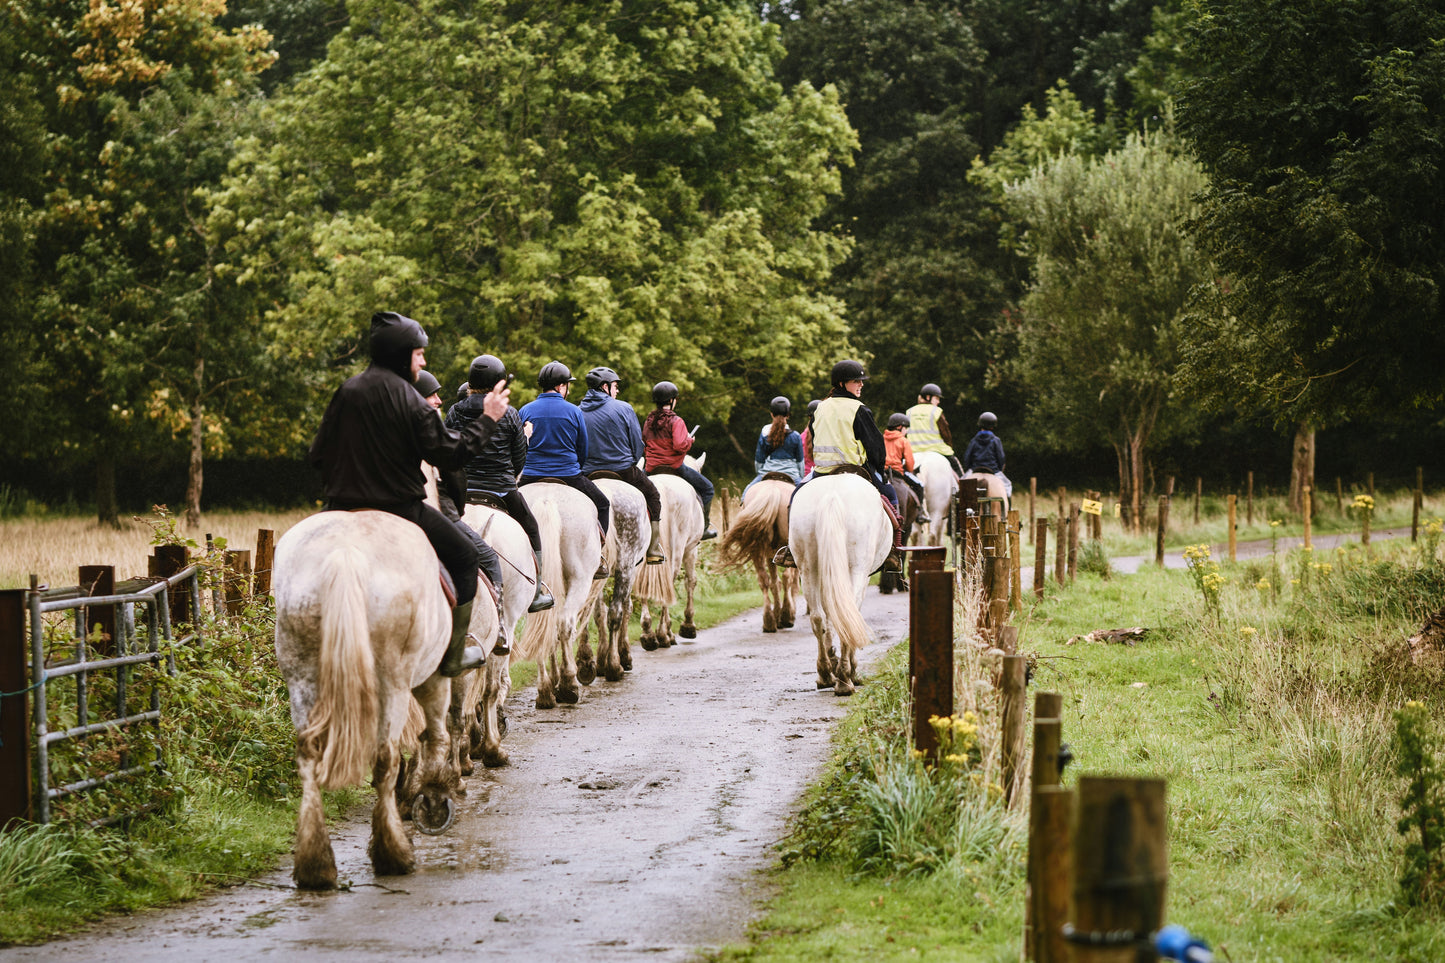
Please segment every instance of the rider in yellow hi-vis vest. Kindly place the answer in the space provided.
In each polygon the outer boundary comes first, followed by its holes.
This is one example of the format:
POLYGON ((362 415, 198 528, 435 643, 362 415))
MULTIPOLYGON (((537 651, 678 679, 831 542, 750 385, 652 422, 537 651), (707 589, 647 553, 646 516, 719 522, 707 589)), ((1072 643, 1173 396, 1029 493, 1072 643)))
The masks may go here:
POLYGON ((951 431, 941 410, 942 389, 936 384, 928 383, 921 388, 918 397, 918 403, 908 409, 906 413, 910 421, 909 440, 915 454, 933 451, 945 455, 959 478, 964 474, 963 469, 951 445, 951 431))
MULTIPOLYGON (((810 438, 814 469, 804 480, 804 484, 816 475, 825 475, 848 466, 861 468, 892 507, 894 515, 892 519, 896 533, 898 504, 896 493, 885 477, 886 445, 870 409, 859 400, 863 386, 868 379, 865 367, 859 361, 845 360, 834 365, 831 376, 833 391, 818 406, 812 418, 810 438)), ((902 574, 903 569, 901 554, 895 547, 884 563, 883 570, 902 574)), ((785 545, 774 559, 774 563, 790 567, 794 565, 790 549, 785 545)))

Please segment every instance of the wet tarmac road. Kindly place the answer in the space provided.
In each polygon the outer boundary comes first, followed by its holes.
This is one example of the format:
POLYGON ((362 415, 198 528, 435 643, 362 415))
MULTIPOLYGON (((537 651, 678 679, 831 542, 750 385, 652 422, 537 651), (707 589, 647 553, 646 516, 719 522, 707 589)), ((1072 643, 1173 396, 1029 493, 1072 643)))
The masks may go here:
MULTIPOLYGON (((760 613, 751 611, 671 649, 648 653, 633 645, 634 671, 617 685, 600 680, 583 691, 581 704, 541 713, 532 708, 533 689, 514 693, 509 706, 511 767, 473 775, 454 828, 439 838, 415 835, 419 869, 413 876, 374 878, 365 854, 369 809, 332 828, 340 877, 353 883, 349 891, 315 895, 291 890, 288 863, 256 886, 239 886, 183 906, 110 919, 68 940, 0 951, 0 961, 225 961, 310 959, 686 960, 699 949, 740 940, 768 886, 762 875, 800 794, 825 761, 830 735, 847 702, 814 687, 814 642, 806 621, 775 635, 762 635, 760 613)), ((907 633, 907 595, 881 596, 870 587, 863 610, 878 639, 862 653, 866 666, 907 633)))

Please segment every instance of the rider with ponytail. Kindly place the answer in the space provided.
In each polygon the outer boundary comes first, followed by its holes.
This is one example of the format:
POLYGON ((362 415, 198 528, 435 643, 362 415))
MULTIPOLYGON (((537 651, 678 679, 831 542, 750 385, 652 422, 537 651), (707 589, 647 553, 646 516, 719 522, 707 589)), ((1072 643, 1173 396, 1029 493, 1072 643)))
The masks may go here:
POLYGON ((768 473, 775 472, 788 475, 796 484, 801 482, 805 471, 802 439, 798 432, 791 429, 789 422, 791 407, 789 399, 783 396, 772 398, 770 406, 773 421, 762 429, 755 449, 755 477, 744 490, 741 501, 745 500, 747 491, 768 473))
POLYGON ((646 469, 649 475, 660 471, 679 475, 693 487, 702 503, 705 529, 702 540, 716 538, 718 534, 709 522, 710 508, 714 495, 714 487, 700 472, 685 464, 685 457, 693 444, 693 435, 675 412, 679 391, 675 383, 664 381, 654 385, 652 395, 656 408, 647 416, 642 428, 646 469))

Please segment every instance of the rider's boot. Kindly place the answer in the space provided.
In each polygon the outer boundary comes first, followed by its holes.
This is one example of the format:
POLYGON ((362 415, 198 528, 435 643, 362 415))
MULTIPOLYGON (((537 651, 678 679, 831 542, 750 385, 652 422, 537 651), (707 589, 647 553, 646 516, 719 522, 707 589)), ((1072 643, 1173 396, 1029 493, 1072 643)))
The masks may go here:
POLYGON ((712 526, 709 520, 710 510, 710 504, 704 510, 704 532, 701 537, 701 540, 716 539, 719 533, 712 526))
POLYGON ((895 578, 895 583, 898 588, 905 591, 909 589, 909 585, 905 576, 905 569, 903 553, 898 547, 892 547, 883 563, 881 571, 893 574, 895 578))
POLYGON ((786 544, 776 552, 772 560, 772 564, 786 568, 796 568, 796 563, 790 550, 790 546, 786 544))
POLYGON ((536 581, 534 598, 529 605, 527 612, 532 613, 551 608, 555 603, 555 599, 548 591, 541 578, 541 562, 540 551, 534 551, 534 557, 536 564, 536 581))
POLYGON ((646 550, 645 556, 647 564, 660 564, 666 560, 660 544, 660 520, 650 520, 651 540, 646 550))
POLYGON ((438 670, 440 674, 448 678, 455 677, 466 671, 482 667, 485 663, 486 655, 480 646, 469 646, 465 644, 469 637, 467 632, 473 605, 473 600, 453 607, 452 616, 452 631, 448 647, 438 670))
POLYGON ((607 579, 611 573, 607 565, 606 556, 606 533, 602 530, 600 522, 598 526, 602 551, 602 556, 599 560, 599 565, 593 577, 594 581, 607 579))

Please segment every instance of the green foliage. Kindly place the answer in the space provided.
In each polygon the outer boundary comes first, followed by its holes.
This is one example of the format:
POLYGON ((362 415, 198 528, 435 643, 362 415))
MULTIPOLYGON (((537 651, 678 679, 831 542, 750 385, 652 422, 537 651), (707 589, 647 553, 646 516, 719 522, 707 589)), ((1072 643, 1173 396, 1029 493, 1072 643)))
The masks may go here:
POLYGON ((1196 71, 1181 100, 1180 125, 1211 178, 1194 230, 1220 269, 1219 283, 1191 314, 1188 359, 1192 389, 1218 405, 1250 397, 1281 419, 1329 424, 1366 409, 1376 416, 1438 406, 1442 396, 1436 361, 1445 351, 1439 291, 1445 279, 1445 249, 1437 227, 1445 218, 1445 147, 1438 120, 1445 93, 1445 10, 1420 0, 1356 0, 1305 5, 1279 0, 1244 4, 1199 0, 1197 18, 1189 31, 1188 56, 1196 71))
POLYGON ((1098 125, 1062 80, 1047 92, 1047 109, 1041 118, 1030 104, 1023 105, 1021 120, 1004 138, 1002 143, 990 155, 986 165, 981 157, 974 158, 969 178, 988 187, 1001 200, 1007 186, 1023 180, 1036 170, 1067 155, 1091 160, 1102 155, 1111 147, 1108 131, 1098 125))
POLYGON ((1400 802, 1403 814, 1397 825, 1400 835, 1411 837, 1405 848, 1405 864, 1400 877, 1401 893, 1406 904, 1437 908, 1445 902, 1445 772, 1439 764, 1437 740, 1431 735, 1429 715, 1423 702, 1411 701, 1395 712, 1395 727, 1392 745, 1395 755, 1395 774, 1407 782, 1400 802))

